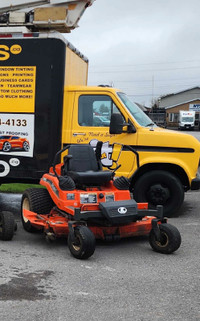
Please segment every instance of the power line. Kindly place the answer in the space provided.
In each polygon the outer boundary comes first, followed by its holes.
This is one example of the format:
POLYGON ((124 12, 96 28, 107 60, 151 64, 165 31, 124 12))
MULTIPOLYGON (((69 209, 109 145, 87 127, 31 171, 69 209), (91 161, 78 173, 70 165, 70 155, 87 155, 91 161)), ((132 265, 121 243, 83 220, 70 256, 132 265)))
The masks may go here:
MULTIPOLYGON (((182 61, 178 60, 179 61, 163 62, 152 62, 144 63, 128 64, 119 64, 115 65, 109 64, 108 67, 117 67, 121 66, 126 67, 136 66, 145 65, 155 65, 164 64, 162 65, 166 64, 183 63, 192 63, 190 62, 194 63, 195 61, 195 63, 200 61, 199 59, 194 59, 196 60, 186 60, 182 61)), ((93 67, 98 68, 102 68, 102 66, 90 65, 93 69, 93 67)))
POLYGON ((108 71, 89 71, 90 74, 107 74, 120 73, 141 72, 150 72, 163 71, 180 70, 195 69, 199 69, 200 67, 200 66, 192 66, 190 67, 180 67, 164 69, 148 69, 132 70, 120 70, 116 71, 118 70, 108 71))
MULTIPOLYGON (((186 81, 193 80, 198 80, 200 83, 200 77, 190 78, 186 77, 185 80, 182 76, 181 78, 171 78, 165 79, 155 78, 155 82, 166 82, 166 81, 170 82, 174 81, 178 81, 182 80, 183 81, 188 80, 186 81)), ((152 77, 151 79, 147 79, 131 80, 114 80, 119 83, 130 82, 130 83, 134 82, 138 83, 142 82, 140 83, 147 82, 152 82, 152 77)))
MULTIPOLYGON (((191 87, 191 83, 189 84, 176 84, 175 86, 171 86, 171 87, 175 88, 178 87, 191 87)), ((164 85, 156 85, 155 81, 154 83, 154 87, 157 88, 168 88, 170 87, 170 85, 166 84, 167 85, 162 84, 164 85)), ((144 89, 148 88, 152 88, 152 84, 147 85, 147 84, 142 86, 140 85, 141 86, 136 86, 136 88, 144 88, 144 89)), ((133 88, 135 87, 131 85, 129 86, 125 86, 127 87, 121 86, 119 87, 122 88, 133 88)), ((117 86, 119 85, 115 85, 115 87, 117 86)), ((196 88, 196 85, 192 85, 195 86, 196 88)), ((116 81, 115 83, 117 83, 116 81)))

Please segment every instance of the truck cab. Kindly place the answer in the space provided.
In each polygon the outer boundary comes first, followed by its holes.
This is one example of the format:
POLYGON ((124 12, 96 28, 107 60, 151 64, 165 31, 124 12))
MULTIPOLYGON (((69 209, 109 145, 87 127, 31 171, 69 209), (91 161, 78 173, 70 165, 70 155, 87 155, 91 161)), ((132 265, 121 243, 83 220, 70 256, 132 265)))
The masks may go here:
POLYGON ((138 154, 138 158, 124 147, 119 162, 122 165, 117 172, 119 176, 123 175, 129 178, 134 197, 139 202, 143 202, 147 201, 153 207, 161 203, 164 207, 166 215, 170 215, 179 209, 184 199, 184 191, 191 189, 198 189, 200 180, 197 175, 200 152, 200 143, 192 136, 174 131, 160 128, 135 104, 130 100, 126 94, 117 89, 108 87, 66 86, 64 92, 63 118, 62 133, 62 140, 63 144, 91 144, 94 148, 99 140, 104 142, 102 154, 102 163, 104 167, 112 166, 112 162, 110 158, 112 151, 112 143, 117 142, 122 144, 131 146, 138 154), (103 117, 104 121, 97 121, 97 119, 101 120, 103 117))

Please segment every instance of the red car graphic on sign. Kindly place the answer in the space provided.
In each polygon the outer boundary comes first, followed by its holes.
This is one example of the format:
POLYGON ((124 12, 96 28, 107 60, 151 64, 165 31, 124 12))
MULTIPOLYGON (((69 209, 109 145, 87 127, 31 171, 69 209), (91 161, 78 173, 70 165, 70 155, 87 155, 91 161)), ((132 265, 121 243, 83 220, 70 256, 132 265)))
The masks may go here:
POLYGON ((22 138, 18 136, 5 135, 1 135, 3 136, 0 136, 0 150, 4 151, 5 152, 9 152, 12 150, 10 149, 15 149, 15 148, 24 150, 25 151, 29 151, 30 147, 29 142, 26 138, 22 138))

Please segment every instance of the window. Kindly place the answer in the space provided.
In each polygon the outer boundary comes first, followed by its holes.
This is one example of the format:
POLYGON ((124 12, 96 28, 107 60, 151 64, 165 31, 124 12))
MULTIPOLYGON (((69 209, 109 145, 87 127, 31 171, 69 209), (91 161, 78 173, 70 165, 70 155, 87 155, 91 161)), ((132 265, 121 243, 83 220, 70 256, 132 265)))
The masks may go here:
POLYGON ((178 122, 179 116, 179 114, 178 113, 174 113, 174 122, 178 122))
POLYGON ((79 97, 78 118, 78 122, 80 126, 104 127, 109 127, 110 123, 111 114, 114 113, 120 113, 117 107, 109 96, 103 95, 83 95, 79 97))
POLYGON ((139 125, 146 127, 149 126, 156 126, 148 116, 134 103, 128 98, 126 94, 118 92, 118 95, 122 102, 126 107, 128 110, 132 115, 139 125))
POLYGON ((174 114, 173 113, 169 113, 169 122, 173 122, 173 116, 174 114))
POLYGON ((199 124, 199 113, 195 113, 195 126, 198 126, 199 124))
POLYGON ((177 113, 169 113, 169 122, 178 122, 179 114, 177 113))

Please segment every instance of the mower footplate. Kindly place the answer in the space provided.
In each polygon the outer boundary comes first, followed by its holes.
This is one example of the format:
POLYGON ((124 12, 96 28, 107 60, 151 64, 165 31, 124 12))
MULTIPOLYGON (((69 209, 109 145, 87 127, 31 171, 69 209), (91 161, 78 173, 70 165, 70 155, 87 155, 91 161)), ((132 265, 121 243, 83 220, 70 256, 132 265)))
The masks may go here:
POLYGON ((30 220, 31 225, 39 230, 44 230, 45 233, 45 231, 50 229, 55 235, 59 237, 63 236, 67 236, 69 232, 68 224, 68 220, 64 217, 59 215, 60 214, 38 214, 34 212, 24 209, 23 211, 23 215, 29 222, 30 220))
POLYGON ((39 218, 37 213, 30 211, 26 209, 23 209, 23 215, 24 219, 28 220, 31 224, 32 225, 37 228, 40 229, 44 228, 45 224, 46 226, 45 220, 41 219, 41 217, 39 218))

